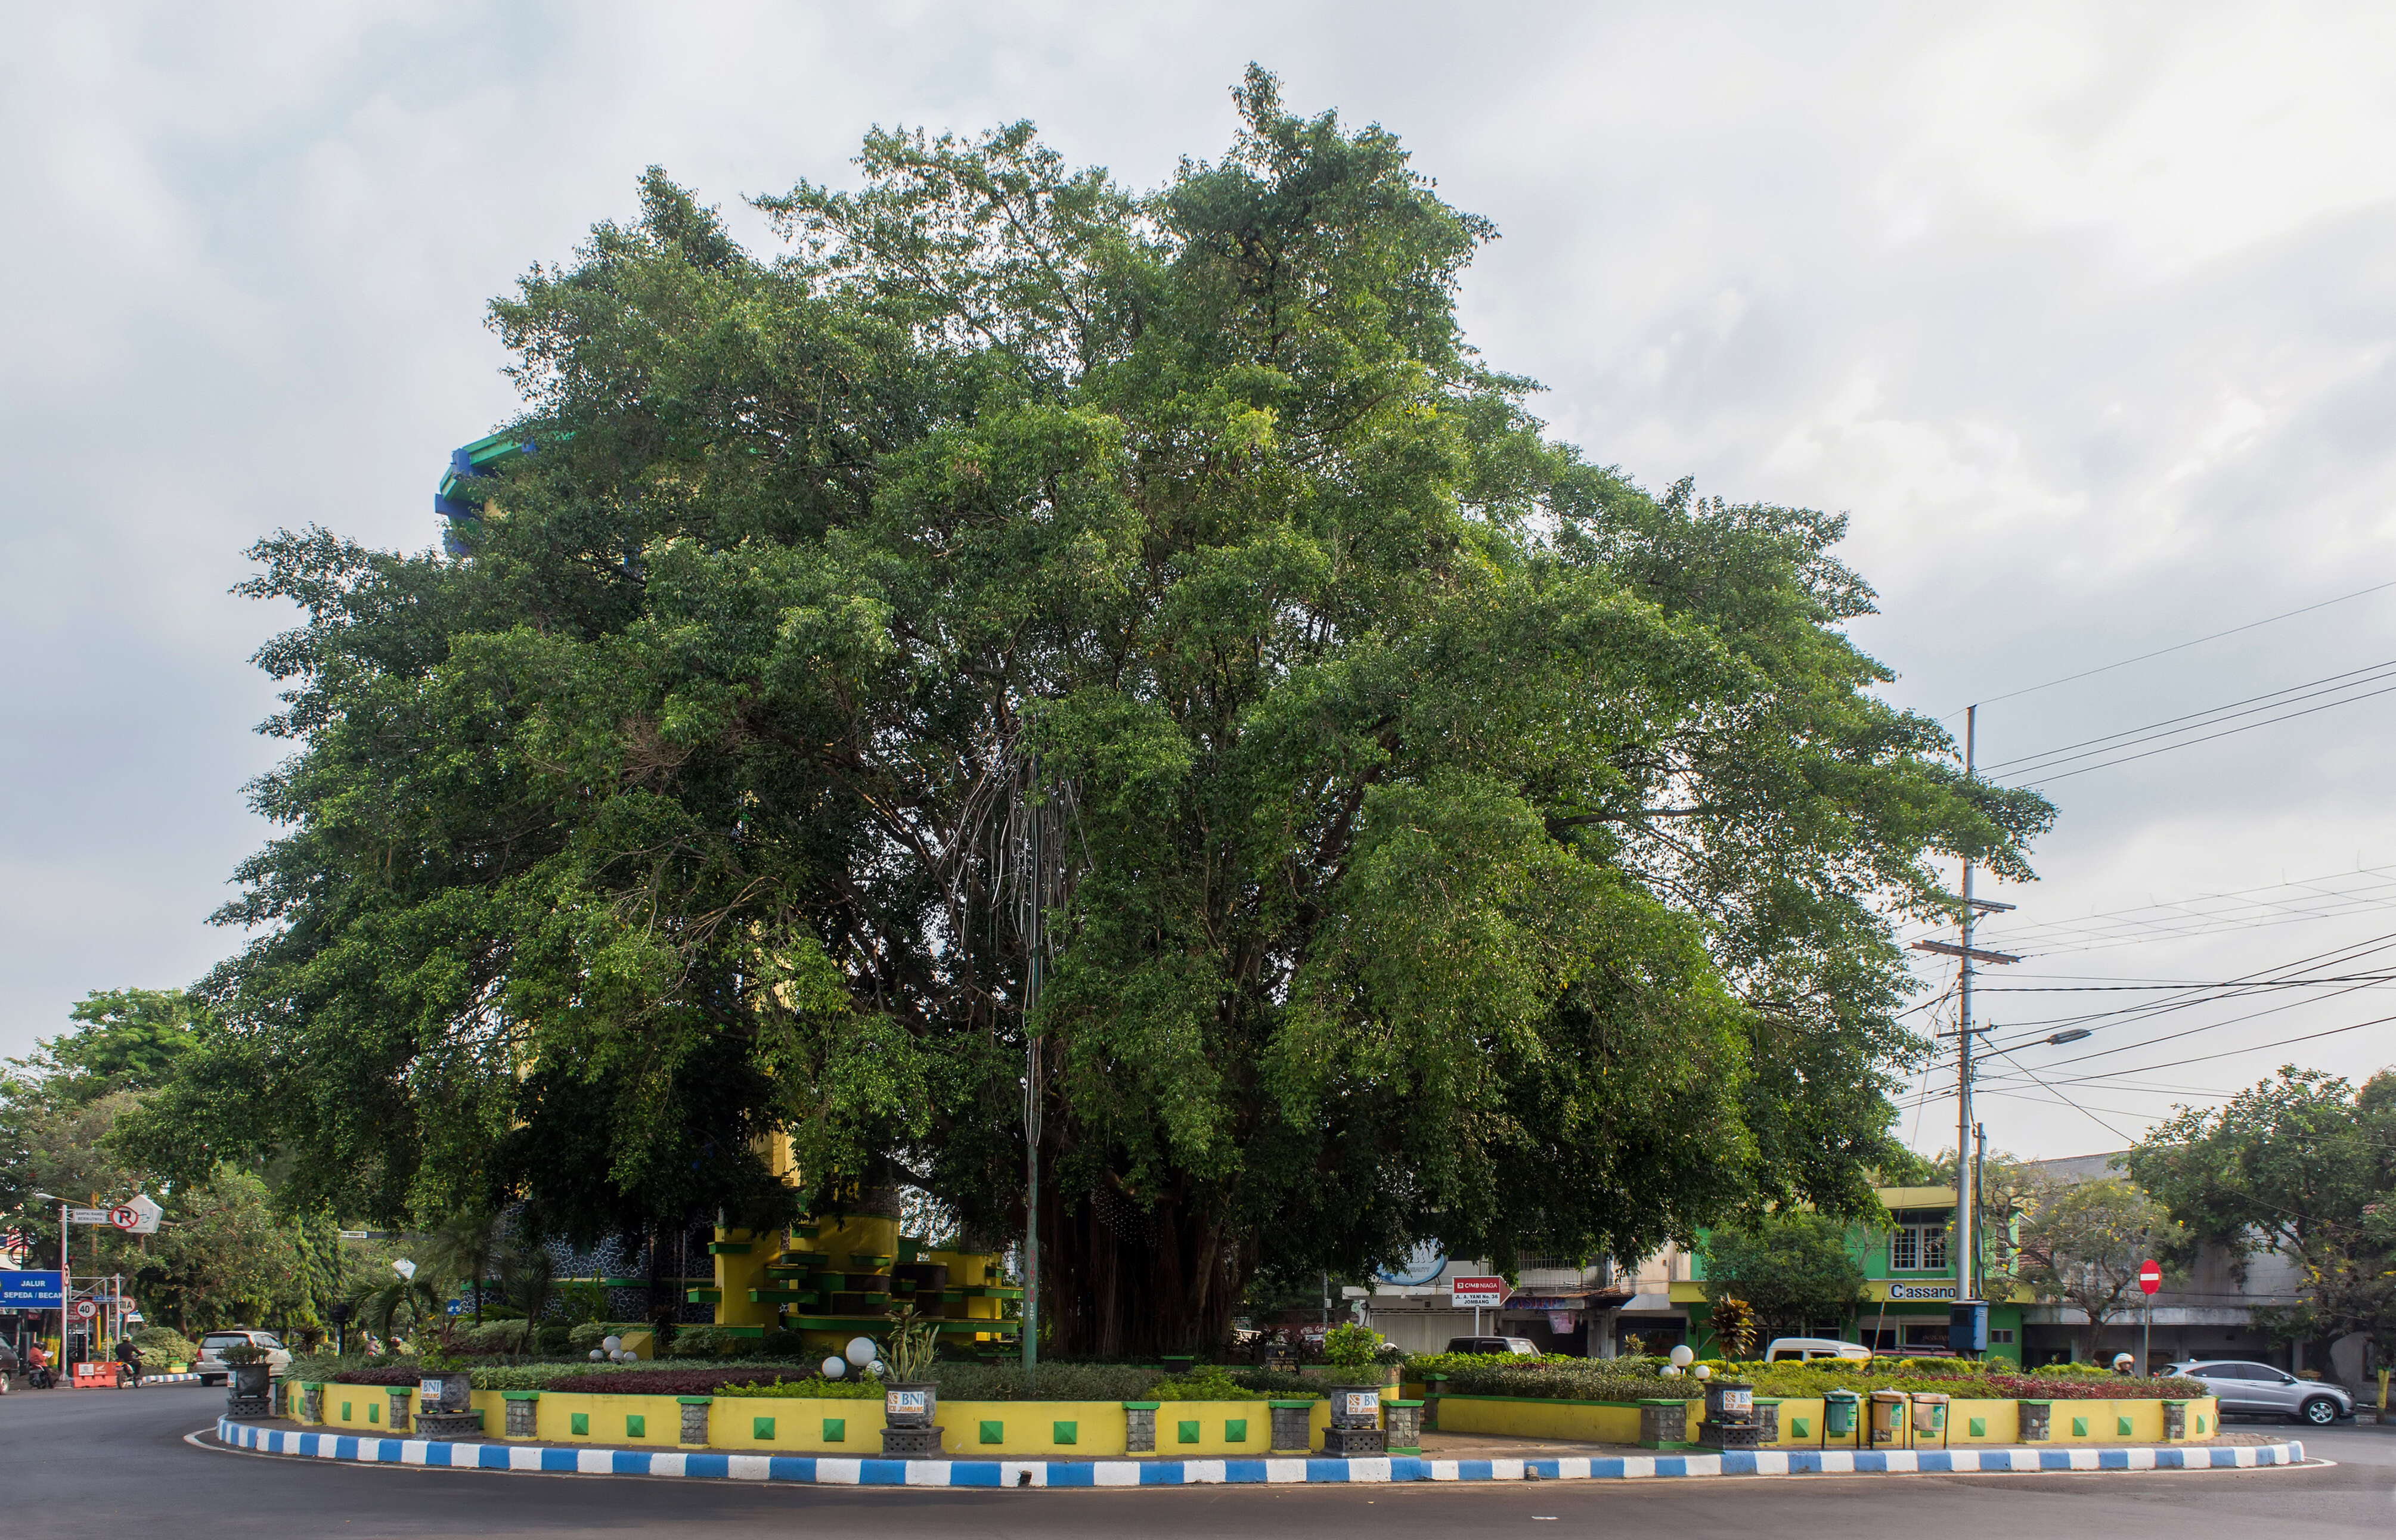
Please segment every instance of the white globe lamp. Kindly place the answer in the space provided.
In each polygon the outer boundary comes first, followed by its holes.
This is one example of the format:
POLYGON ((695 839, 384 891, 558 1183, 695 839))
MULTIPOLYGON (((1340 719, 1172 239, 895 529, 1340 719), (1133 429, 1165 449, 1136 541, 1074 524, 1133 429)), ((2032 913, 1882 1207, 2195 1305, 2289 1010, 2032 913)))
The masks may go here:
POLYGON ((832 1380, 837 1380, 845 1377, 848 1368, 846 1361, 839 1356, 832 1356, 824 1360, 820 1367, 823 1377, 832 1380))

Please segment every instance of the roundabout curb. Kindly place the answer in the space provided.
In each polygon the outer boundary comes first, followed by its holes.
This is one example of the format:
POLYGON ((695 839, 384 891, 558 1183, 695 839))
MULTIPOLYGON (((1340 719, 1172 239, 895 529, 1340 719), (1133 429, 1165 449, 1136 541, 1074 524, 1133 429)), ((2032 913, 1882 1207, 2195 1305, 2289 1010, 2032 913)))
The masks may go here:
POLYGON ((220 1418, 214 1431, 225 1446, 272 1454, 371 1464, 559 1474, 742 1480, 845 1486, 1010 1488, 1495 1481, 1529 1480, 1608 1480, 1684 1478, 2191 1470, 2289 1467, 2305 1460, 2300 1440, 2264 1445, 1918 1451, 1740 1451, 1705 1454, 1449 1460, 1416 1457, 1218 1459, 1173 1461, 920 1460, 552 1448, 295 1432, 220 1418))

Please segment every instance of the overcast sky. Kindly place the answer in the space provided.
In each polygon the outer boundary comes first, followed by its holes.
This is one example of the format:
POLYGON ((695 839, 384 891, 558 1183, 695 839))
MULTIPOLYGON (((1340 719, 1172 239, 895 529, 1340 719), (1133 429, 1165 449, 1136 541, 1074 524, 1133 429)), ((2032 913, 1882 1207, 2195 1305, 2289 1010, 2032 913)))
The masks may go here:
MULTIPOLYGON (((740 199, 807 179, 841 183, 870 124, 975 130, 1028 116, 1068 155, 1145 188, 1230 140, 1230 86, 1251 58, 1282 73, 1289 105, 1397 130, 1447 198, 1501 227, 1465 292, 1471 332, 1494 365, 1542 379, 1555 431, 1656 488, 1692 473, 1704 492, 1848 511, 1847 556, 1884 597, 1857 635, 1900 674, 1892 697, 1942 715, 1981 699, 1981 760, 1995 763, 2396 658, 2396 588, 2010 700, 2016 689, 2396 579, 2396 7, 2210 5, 1099 5, 45 6, 0 0, 0 554, 9 584, 0 613, 0 1053, 21 1053, 89 989, 189 982, 239 940, 205 922, 265 832, 240 793, 275 751, 250 730, 273 701, 247 656, 289 616, 227 594, 260 535, 313 521, 379 546, 419 550, 438 538, 430 498, 446 457, 512 409, 483 305, 533 261, 565 259, 590 222, 630 212, 637 172, 655 161, 765 240, 740 199)), ((2396 929, 2396 694, 2054 782, 2061 817, 1990 945, 2019 941, 2014 989, 2230 980, 2396 929), (2207 929, 2160 905, 2236 891, 2207 929)), ((2289 989, 2102 1028, 2089 1042, 2017 1049, 1980 1108, 1992 1147, 2044 1155, 2118 1148, 2169 1107, 2250 1082, 2286 1058, 2359 1076, 2396 1058, 2387 1027, 2273 1046, 2396 1011, 2396 988, 2289 989)), ((2005 1044, 2164 990, 1984 995, 2005 1044)), ((1924 1151, 1953 1140, 1952 1095, 1905 1114, 1924 1151)))

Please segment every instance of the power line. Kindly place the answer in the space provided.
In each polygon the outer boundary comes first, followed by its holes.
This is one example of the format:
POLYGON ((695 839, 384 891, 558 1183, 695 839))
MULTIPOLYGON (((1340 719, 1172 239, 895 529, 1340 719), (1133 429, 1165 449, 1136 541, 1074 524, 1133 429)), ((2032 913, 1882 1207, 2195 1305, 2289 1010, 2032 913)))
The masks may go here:
POLYGON ((1983 697, 1978 704, 1991 704, 2083 679, 2191 647, 2396 587, 2396 580, 2392 580, 2169 646, 1993 697, 1983 697))
POLYGON ((2067 763, 2110 750, 2107 746, 2122 747, 2120 740, 2149 734, 2168 737, 2176 734, 2158 731, 2183 724, 2193 724, 2178 731, 2195 731, 2196 727, 2294 703, 2288 697, 2300 700, 2376 681, 2396 668, 2396 659, 2390 659, 2127 729, 2001 761, 1988 766, 1992 771, 2014 770, 2025 764, 2051 767, 2043 762, 2067 763))
POLYGON ((2081 775, 2126 763, 2268 725, 2280 724, 2341 706, 2396 692, 2396 684, 2385 688, 2253 723, 2199 737, 2067 771, 2027 783, 2032 789, 2081 775))

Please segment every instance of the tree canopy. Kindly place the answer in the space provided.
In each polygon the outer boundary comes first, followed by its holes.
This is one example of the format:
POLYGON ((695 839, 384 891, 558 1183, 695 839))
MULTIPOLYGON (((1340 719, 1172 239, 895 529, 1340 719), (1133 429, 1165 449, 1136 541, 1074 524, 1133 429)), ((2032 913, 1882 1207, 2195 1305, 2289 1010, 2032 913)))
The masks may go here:
POLYGON ((758 201, 784 245, 762 259, 659 170, 642 179, 639 212, 494 303, 536 451, 479 482, 463 559, 374 552, 317 528, 264 540, 250 593, 297 603, 303 621, 260 655, 288 703, 267 727, 295 748, 255 800, 286 830, 246 865, 228 920, 257 934, 206 986, 220 1024, 147 1126, 159 1155, 286 1148, 301 1196, 385 1216, 523 1199, 535 1223, 581 1228, 836 1208, 864 1185, 917 1184, 985 1236, 1021 1225, 1026 1034, 1038 1044, 1047 1314, 1063 1347, 1115 1352, 1215 1335, 1258 1266, 1352 1272, 1433 1238, 1457 1255, 1643 1253, 1745 1205, 1864 1211, 1908 1038, 1894 1016, 1908 985, 1887 916, 1951 909, 1934 862, 1965 854, 2017 878, 2047 804, 1962 776, 1942 729, 1872 693, 1889 675, 1844 633, 1872 595, 1832 554, 1841 518, 1641 487, 1543 434, 1525 382, 1485 366, 1458 323, 1457 285, 1490 225, 1444 203, 1390 132, 1286 112, 1272 76, 1251 70, 1231 149, 1143 195, 1063 161, 1022 124, 974 138, 875 131, 855 192, 807 184, 758 201), (1027 890, 1046 918, 1045 993, 1025 1010, 1027 890), (1026 809, 1058 832, 1024 888, 1026 809))
POLYGON ((1776 1337, 1810 1335, 1824 1322, 1844 1322, 1865 1299, 1865 1272, 1860 1259, 1849 1249, 1847 1224, 1816 1213, 1800 1210, 1759 1215, 1711 1229, 1704 1239, 1705 1293, 1719 1311, 1724 1300, 1742 1300, 1751 1313, 1763 1344, 1776 1337))
POLYGON ((2275 1321, 2283 1336, 2310 1341, 2366 1331, 2385 1341, 2396 1327, 2396 1071, 2382 1071, 2359 1089, 2341 1077, 2289 1066, 2215 1109, 2187 1109, 2153 1131, 2125 1157, 2130 1175, 2185 1227, 2183 1255, 2208 1242, 2241 1259, 2277 1250, 2297 1262, 2309 1297, 2275 1321))

